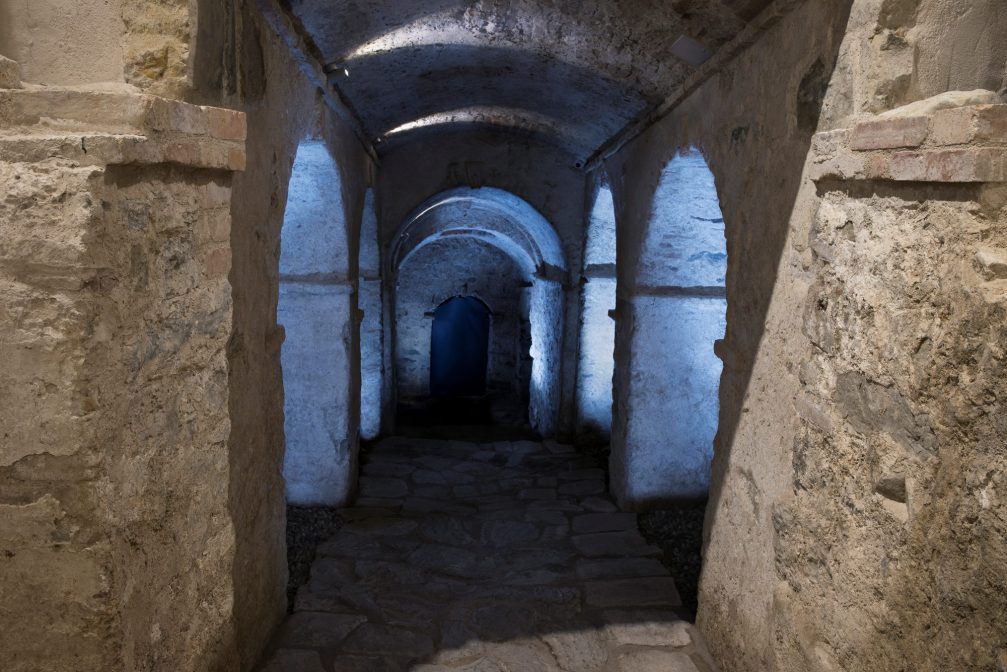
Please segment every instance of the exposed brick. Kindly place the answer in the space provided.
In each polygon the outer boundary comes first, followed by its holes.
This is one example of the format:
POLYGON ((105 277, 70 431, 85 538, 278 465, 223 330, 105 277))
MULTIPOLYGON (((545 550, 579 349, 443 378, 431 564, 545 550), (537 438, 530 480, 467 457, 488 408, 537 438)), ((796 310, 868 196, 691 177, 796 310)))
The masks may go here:
POLYGON ((201 213, 198 225, 197 234, 200 242, 214 242, 219 243, 228 241, 230 237, 231 222, 229 210, 222 208, 218 208, 213 210, 206 210, 201 213))
POLYGON ((973 108, 966 107, 941 110, 934 114, 930 142, 935 145, 944 146, 966 144, 971 141, 974 135, 973 116, 973 108))
POLYGON ((1007 105, 991 105, 976 107, 976 140, 1007 144, 1007 105))
POLYGON ((173 102, 169 108, 169 116, 170 130, 193 135, 204 135, 210 130, 207 115, 203 109, 197 106, 177 102, 173 102))
POLYGON ((199 165, 200 150, 197 144, 188 142, 186 143, 173 143, 169 144, 165 147, 164 154, 165 159, 169 162, 177 163, 185 165, 199 165))
POLYGON ((246 166, 246 152, 244 148, 233 148, 229 151, 227 168, 234 171, 244 171, 246 166))
POLYGON ((247 125, 244 113, 236 111, 218 108, 205 108, 210 134, 217 139, 236 141, 245 141, 247 133, 247 125))
POLYGON ((1007 181, 1007 148, 969 148, 923 152, 898 152, 893 155, 889 168, 889 178, 898 181, 939 182, 959 183, 994 182, 1007 181))
POLYGON ((870 120, 856 125, 850 137, 850 144, 853 149, 859 151, 882 149, 911 148, 921 146, 928 136, 930 122, 929 117, 923 116, 878 119, 870 120))
POLYGON ((934 113, 933 124, 930 140, 932 144, 943 146, 965 144, 973 142, 990 142, 1007 144, 1007 105, 982 105, 942 110, 934 113))

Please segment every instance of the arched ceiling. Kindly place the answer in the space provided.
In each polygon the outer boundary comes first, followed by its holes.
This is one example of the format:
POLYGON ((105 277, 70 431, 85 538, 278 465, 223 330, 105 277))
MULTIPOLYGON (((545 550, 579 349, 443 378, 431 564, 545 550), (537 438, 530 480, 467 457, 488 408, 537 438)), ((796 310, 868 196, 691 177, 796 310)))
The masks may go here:
POLYGON ((468 124, 478 124, 548 137, 578 157, 586 158, 638 117, 657 106, 701 64, 747 25, 771 0, 476 0, 288 0, 289 8, 326 67, 332 82, 359 118, 368 136, 377 143, 412 132, 468 124))
POLYGON ((566 264, 558 235, 549 223, 536 209, 519 197, 509 192, 489 187, 475 189, 462 186, 436 195, 417 208, 401 227, 392 244, 389 264, 393 270, 398 268, 416 251, 438 240, 457 236, 473 238, 498 248, 513 258, 527 276, 559 277, 566 271, 566 264))

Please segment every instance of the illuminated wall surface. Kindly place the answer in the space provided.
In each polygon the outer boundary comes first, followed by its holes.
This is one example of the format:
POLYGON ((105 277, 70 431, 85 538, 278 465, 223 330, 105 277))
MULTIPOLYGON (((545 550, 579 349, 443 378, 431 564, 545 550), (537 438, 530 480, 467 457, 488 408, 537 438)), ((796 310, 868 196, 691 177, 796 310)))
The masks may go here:
POLYGON ((277 320, 287 331, 281 352, 285 403, 285 455, 283 468, 288 502, 300 505, 338 505, 346 502, 351 489, 351 472, 355 438, 350 417, 351 336, 352 294, 347 278, 348 246, 339 172, 325 147, 319 142, 304 142, 298 149, 291 176, 281 238, 279 302, 277 320))
POLYGON ((701 155, 697 151, 675 157, 664 171, 656 194, 638 274, 638 288, 626 318, 632 341, 624 440, 625 498, 638 503, 703 498, 709 489, 713 442, 717 430, 719 410, 718 392, 722 363, 714 354, 714 342, 724 336, 726 324, 725 280, 727 259, 724 226, 713 177, 701 155))
POLYGON ((361 381, 360 398, 360 436, 364 439, 374 439, 380 434, 382 421, 383 389, 385 377, 383 355, 384 342, 380 254, 379 249, 377 220, 374 205, 374 191, 368 191, 366 195, 360 238, 358 306, 363 314, 360 330, 361 381))
POLYGON ((435 308, 453 296, 472 296, 483 301, 492 310, 488 372, 488 391, 506 391, 529 398, 528 417, 532 427, 545 436, 555 433, 559 411, 561 387, 560 379, 564 317, 564 293, 558 279, 565 277, 566 264, 559 238, 547 220, 524 200, 508 192, 492 188, 459 188, 440 194, 418 208, 400 232, 391 253, 391 264, 396 267, 395 367, 396 383, 400 400, 429 396, 431 322, 435 308))
POLYGON ((616 261, 616 234, 614 206, 610 189, 603 185, 598 191, 588 224, 584 275, 587 281, 582 290, 582 308, 577 389, 577 405, 579 430, 602 440, 608 440, 612 422, 612 393, 614 358, 615 324, 608 312, 616 308, 616 281, 614 277, 614 265, 616 261))

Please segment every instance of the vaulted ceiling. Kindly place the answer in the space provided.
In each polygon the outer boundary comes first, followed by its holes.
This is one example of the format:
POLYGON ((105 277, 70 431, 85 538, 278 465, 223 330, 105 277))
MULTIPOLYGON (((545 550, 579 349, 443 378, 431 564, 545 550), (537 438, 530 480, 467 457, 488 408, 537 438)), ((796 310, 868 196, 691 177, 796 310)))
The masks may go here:
POLYGON ((542 136, 584 160, 626 126, 657 106, 706 60, 741 31, 771 0, 288 0, 289 9, 323 61, 332 82, 360 120, 366 134, 380 144, 421 131, 428 133, 476 124, 511 132, 542 136))

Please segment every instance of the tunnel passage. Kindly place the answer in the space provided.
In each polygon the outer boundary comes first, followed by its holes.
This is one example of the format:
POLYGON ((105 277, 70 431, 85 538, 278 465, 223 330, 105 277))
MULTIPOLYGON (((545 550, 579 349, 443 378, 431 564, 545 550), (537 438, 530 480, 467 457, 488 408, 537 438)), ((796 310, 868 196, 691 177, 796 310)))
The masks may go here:
POLYGON ((431 394, 436 397, 467 396, 478 396, 486 393, 486 379, 491 316, 489 308, 475 297, 455 297, 443 303, 435 311, 431 330, 430 379, 431 394))
POLYGON ((550 224, 532 206, 510 192, 489 188, 478 189, 460 188, 436 196, 415 210, 393 241, 388 259, 396 283, 394 300, 395 383, 401 408, 404 403, 420 401, 436 393, 431 384, 431 324, 438 306, 457 295, 477 297, 492 309, 487 357, 487 393, 499 400, 503 419, 525 423, 544 436, 554 432, 558 421, 566 264, 558 237, 550 224))

